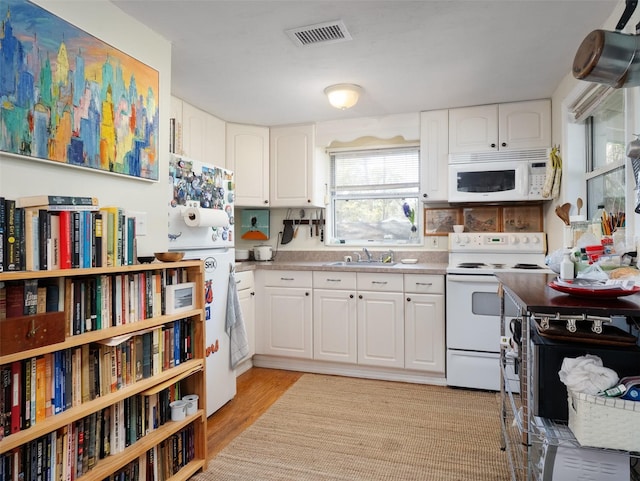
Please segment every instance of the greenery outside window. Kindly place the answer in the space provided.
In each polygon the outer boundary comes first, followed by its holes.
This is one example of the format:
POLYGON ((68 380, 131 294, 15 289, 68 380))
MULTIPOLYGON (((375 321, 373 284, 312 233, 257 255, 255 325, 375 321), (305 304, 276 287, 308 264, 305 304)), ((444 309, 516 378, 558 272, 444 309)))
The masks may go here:
POLYGON ((587 212, 589 219, 593 217, 599 206, 603 206, 607 212, 616 213, 625 210, 626 187, 625 179, 626 146, 625 121, 625 98, 623 89, 619 89, 606 98, 586 121, 587 135, 587 170, 586 174, 587 188, 587 212))
POLYGON ((421 217, 419 213, 419 147, 411 147, 335 152, 331 153, 331 219, 330 240, 332 244, 367 245, 421 244, 421 217))

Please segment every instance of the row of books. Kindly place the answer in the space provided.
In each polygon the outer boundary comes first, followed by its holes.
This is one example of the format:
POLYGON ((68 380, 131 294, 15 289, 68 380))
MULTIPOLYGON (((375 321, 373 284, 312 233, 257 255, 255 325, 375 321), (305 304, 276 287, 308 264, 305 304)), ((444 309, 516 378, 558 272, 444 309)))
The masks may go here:
MULTIPOLYGON (((155 317, 166 313, 166 286, 183 282, 186 278, 186 270, 179 268, 124 274, 85 276, 71 279, 70 298, 71 313, 66 331, 69 336, 91 331, 127 324, 155 317)), ((58 312, 64 304, 64 283, 58 279, 29 279, 22 281, 14 281, 0 282, 0 319, 50 312, 58 312)))
POLYGON ((0 366, 0 438, 28 428, 66 410, 118 390, 176 366, 193 358, 193 323, 191 319, 181 319, 159 327, 135 334, 106 340, 102 343, 93 343, 50 353, 0 366))
MULTIPOLYGON (((72 480, 89 473, 102 459, 120 452, 169 420, 169 414, 163 419, 153 419, 154 412, 159 412, 158 406, 166 406, 165 411, 169 411, 169 403, 179 397, 179 384, 149 396, 138 395, 110 406, 16 448, 0 456, 0 480, 45 481, 72 480)), ((189 425, 142 455, 131 463, 105 479, 112 480, 132 480, 165 481, 195 457, 194 434, 194 425, 189 425)))
POLYGON ((135 217, 128 215, 124 209, 114 206, 100 207, 95 197, 34 196, 15 199, 0 198, 0 271, 29 271, 100 267, 130 265, 136 263, 135 244, 135 217))
POLYGON ((0 319, 52 312, 58 312, 63 304, 63 298, 64 290, 61 286, 61 280, 35 279, 24 280, 26 281, 14 282, 0 282, 0 319))

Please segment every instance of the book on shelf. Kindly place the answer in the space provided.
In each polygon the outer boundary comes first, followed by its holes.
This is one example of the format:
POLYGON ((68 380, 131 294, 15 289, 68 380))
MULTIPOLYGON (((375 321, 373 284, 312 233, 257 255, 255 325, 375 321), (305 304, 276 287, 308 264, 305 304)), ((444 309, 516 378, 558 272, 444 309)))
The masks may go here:
POLYGON ((57 270, 61 268, 60 257, 61 250, 60 239, 60 213, 47 212, 47 217, 49 221, 49 238, 50 250, 48 251, 49 257, 47 265, 48 270, 57 270))
POLYGON ((22 429, 23 425, 22 419, 23 413, 22 409, 23 401, 21 394, 23 390, 23 361, 14 361, 11 365, 11 381, 12 385, 11 406, 11 433, 19 432, 22 429))
POLYGON ((25 239, 25 268, 29 271, 36 271, 40 270, 41 252, 42 247, 40 237, 40 217, 38 208, 29 208, 25 210, 25 223, 24 227, 25 239))
POLYGON ((6 220, 5 211, 5 198, 0 195, 0 272, 3 272, 5 269, 5 225, 6 220))
POLYGON ((59 221, 59 239, 60 251, 59 255, 60 269, 70 269, 72 266, 72 238, 71 211, 62 211, 58 213, 59 221))
POLYGON ((30 315, 37 314, 38 294, 38 279, 27 279, 23 281, 24 285, 23 311, 23 315, 30 315))
POLYGON ((36 358, 36 371, 35 396, 35 424, 44 421, 46 414, 46 361, 42 355, 41 357, 36 358))
POLYGON ((53 413, 53 402, 52 404, 54 390, 53 385, 54 381, 53 377, 54 361, 54 357, 53 353, 47 353, 44 355, 45 363, 45 417, 50 417, 53 413))
MULTIPOLYGON (((49 216, 47 211, 38 209, 38 234, 39 248, 38 252, 39 258, 39 266, 40 270, 50 270, 49 262, 52 256, 50 221, 49 216)), ((25 208, 25 214, 29 209, 30 208, 25 208)))
POLYGON ((24 316, 24 283, 20 281, 16 281, 14 282, 7 282, 4 287, 6 300, 6 317, 8 318, 24 316))
POLYGON ((34 196, 26 196, 15 198, 16 206, 19 207, 47 206, 53 207, 56 206, 68 207, 67 208, 74 206, 98 206, 98 200, 96 197, 86 196, 68 196, 46 195, 36 195, 34 196))
POLYGON ((11 199, 5 199, 5 215, 4 260, 4 271, 16 271, 20 270, 19 259, 19 247, 16 230, 18 225, 15 200, 11 199))

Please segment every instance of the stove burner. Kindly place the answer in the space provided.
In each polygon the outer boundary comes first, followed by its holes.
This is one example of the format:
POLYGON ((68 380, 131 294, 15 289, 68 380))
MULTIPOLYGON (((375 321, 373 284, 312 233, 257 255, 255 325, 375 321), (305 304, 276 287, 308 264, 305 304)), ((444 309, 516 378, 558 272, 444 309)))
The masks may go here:
POLYGON ((518 263, 519 264, 515 264, 514 267, 516 269, 541 269, 541 267, 536 264, 518 263))
POLYGON ((479 262, 464 262, 459 264, 458 265, 459 268, 478 268, 486 266, 486 264, 479 262))

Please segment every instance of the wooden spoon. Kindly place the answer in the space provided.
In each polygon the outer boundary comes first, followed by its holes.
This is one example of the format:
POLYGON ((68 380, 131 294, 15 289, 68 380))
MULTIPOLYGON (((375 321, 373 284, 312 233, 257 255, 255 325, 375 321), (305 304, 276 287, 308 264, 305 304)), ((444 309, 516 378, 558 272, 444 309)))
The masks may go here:
POLYGON ((556 206, 555 211, 556 215, 567 225, 570 225, 570 221, 569 212, 571 205, 570 203, 566 203, 561 206, 560 205, 556 206))
POLYGON ((577 215, 580 215, 581 208, 583 207, 583 202, 582 198, 578 197, 577 200, 576 207, 577 205, 577 215))

